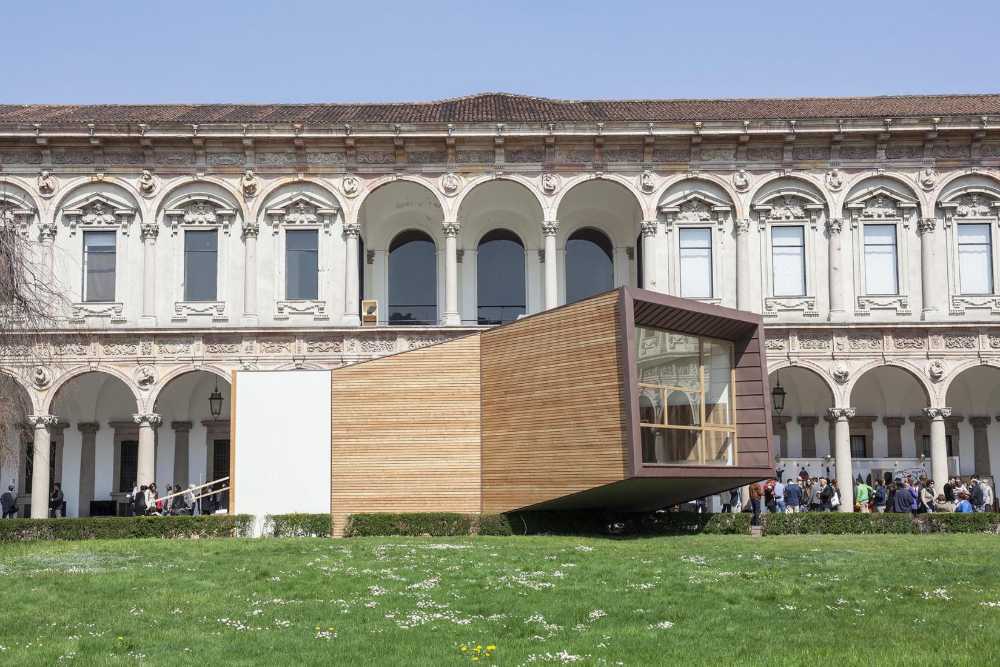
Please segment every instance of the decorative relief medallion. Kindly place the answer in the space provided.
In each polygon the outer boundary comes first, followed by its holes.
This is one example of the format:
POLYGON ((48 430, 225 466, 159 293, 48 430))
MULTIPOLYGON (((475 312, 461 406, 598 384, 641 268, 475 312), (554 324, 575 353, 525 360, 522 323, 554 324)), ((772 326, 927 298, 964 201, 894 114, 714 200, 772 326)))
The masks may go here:
POLYGON ((548 195, 553 195, 560 188, 561 180, 557 174, 551 173, 546 173, 541 176, 541 187, 544 193, 548 195))
POLYGON ((253 169, 246 169, 242 178, 241 181, 242 190, 245 197, 252 198, 256 196, 259 190, 259 181, 255 174, 253 169))
POLYGON ((825 175, 825 181, 828 188, 833 191, 839 191, 843 186, 844 182, 841 174, 838 169, 829 170, 825 175))
POLYGON ((356 196, 359 193, 361 185, 360 180, 356 176, 350 175, 342 177, 341 184, 341 190, 345 196, 352 198, 356 196))
POLYGON ((447 196, 453 196, 458 193, 461 187, 461 178, 453 172, 449 172, 439 177, 439 189, 447 196))
POLYGON ((655 188, 655 177, 652 171, 647 169, 640 174, 638 180, 639 186, 642 192, 649 194, 653 192, 655 188))
POLYGON ((844 384, 850 379, 850 370, 842 363, 837 363, 831 370, 831 375, 838 384, 844 384))
POLYGON ((35 366, 31 372, 31 383, 36 389, 43 390, 47 388, 51 384, 52 378, 52 372, 43 366, 35 366))
POLYGON ((158 183, 156 178, 149 169, 143 169, 138 180, 138 188, 143 197, 151 197, 155 195, 158 187, 158 183))
POLYGON ((928 167, 921 170, 917 176, 917 180, 921 188, 928 191, 933 189, 937 183, 937 172, 932 168, 928 167))
POLYGON ((141 365, 136 367, 133 373, 133 377, 138 387, 142 390, 148 390, 156 384, 157 380, 157 375, 155 367, 150 365, 141 365))
POLYGON ((48 198, 54 195, 58 187, 57 181, 49 170, 42 170, 37 179, 37 188, 40 195, 45 198, 48 198))
POLYGON ((1000 349, 1000 335, 994 334, 989 334, 988 339, 988 343, 991 349, 1000 349))
POLYGON ((939 360, 931 360, 927 367, 927 373, 929 378, 936 383, 941 381, 945 374, 945 365, 939 360))
POLYGON ((732 180, 734 186, 737 191, 742 192, 747 191, 750 187, 751 180, 747 171, 743 169, 740 169, 733 175, 732 180))

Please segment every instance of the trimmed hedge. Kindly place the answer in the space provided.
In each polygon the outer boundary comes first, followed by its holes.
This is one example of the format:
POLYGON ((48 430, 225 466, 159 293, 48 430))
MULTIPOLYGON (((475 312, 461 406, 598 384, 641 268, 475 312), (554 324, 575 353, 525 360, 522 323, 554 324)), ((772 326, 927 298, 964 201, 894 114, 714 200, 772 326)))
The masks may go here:
POLYGON ((589 510, 569 511, 541 511, 513 513, 509 520, 516 534, 594 535, 633 536, 702 534, 749 534, 751 518, 749 514, 731 513, 721 514, 686 512, 612 513, 589 510))
POLYGON ((763 535, 814 534, 892 534, 955 533, 1000 533, 1000 513, 931 513, 914 516, 903 513, 870 513, 806 512, 793 514, 769 513, 762 515, 763 535))
POLYGON ((248 536, 252 528, 253 517, 248 515, 199 515, 201 516, 99 517, 39 519, 14 519, 0 520, 0 542, 48 540, 129 539, 140 538, 203 538, 248 536))
POLYGON ((345 537, 386 536, 430 536, 437 537, 473 535, 511 535, 511 527, 505 516, 492 514, 480 515, 440 512, 426 513, 362 513, 350 515, 345 531, 345 537))
POLYGON ((331 514, 324 514, 293 513, 280 515, 268 515, 266 520, 265 535, 279 537, 329 537, 331 533, 331 514))

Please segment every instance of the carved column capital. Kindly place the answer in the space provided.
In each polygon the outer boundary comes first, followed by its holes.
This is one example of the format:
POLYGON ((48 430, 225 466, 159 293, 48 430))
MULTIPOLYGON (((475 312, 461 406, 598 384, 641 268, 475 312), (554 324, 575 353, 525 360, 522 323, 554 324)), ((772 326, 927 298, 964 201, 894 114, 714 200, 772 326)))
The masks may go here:
POLYGON ((100 424, 97 422, 81 422, 77 424, 78 430, 85 434, 91 434, 95 433, 99 430, 100 424))
POLYGON ((925 408, 921 411, 928 419, 933 420, 943 419, 951 416, 953 410, 949 407, 939 407, 937 408, 925 408))
POLYGON ((936 227, 937 222, 936 218, 922 218, 918 223, 918 230, 920 234, 933 233, 936 227))
POLYGON ((542 230, 544 236, 553 236, 557 235, 559 229, 559 225, 558 221, 554 220, 542 221, 542 230))
POLYGON ((57 225, 54 223, 41 223, 39 226, 39 232, 40 238, 43 242, 48 241, 53 241, 57 233, 57 225))
POLYGON ((173 421, 169 424, 173 430, 179 432, 185 432, 189 431, 192 427, 192 421, 173 421))
POLYGON ((846 407, 844 408, 829 408, 827 412, 831 419, 839 421, 843 420, 845 421, 855 416, 856 412, 856 409, 852 407, 846 407))
POLYGON ((797 421, 800 426, 807 427, 815 427, 818 423, 819 419, 817 416, 809 415, 805 415, 797 417, 797 421))
POLYGON ((969 421, 974 430, 980 430, 984 429, 988 427, 992 420, 989 416, 972 416, 974 417, 969 417, 969 421))
POLYGON ((343 236, 350 238, 360 238, 360 224, 356 223, 345 223, 343 226, 343 236))
POLYGON ((650 238, 655 236, 659 225, 658 220, 643 220, 640 224, 642 238, 650 238))
POLYGON ((460 223, 457 221, 446 221, 442 223, 442 230, 445 237, 457 237, 460 229, 460 223))
POLYGON ((242 231, 244 238, 258 238, 259 232, 259 224, 255 222, 248 222, 243 225, 242 231))
POLYGON ((27 416, 27 421, 31 426, 36 428, 40 426, 53 427, 59 424, 59 417, 53 415, 43 414, 33 414, 27 416))
POLYGON ((827 232, 831 235, 840 234, 843 227, 843 223, 842 219, 836 218, 832 218, 826 221, 826 228, 827 232))
POLYGON ((737 234, 740 235, 749 233, 752 224, 752 220, 748 218, 743 219, 734 221, 734 229, 737 234))
POLYGON ((140 426, 156 427, 162 422, 162 416, 156 413, 140 413, 132 415, 134 423, 140 426))
POLYGON ((883 423, 889 428, 901 428, 905 423, 906 419, 903 417, 891 417, 887 416, 882 418, 883 423))
POLYGON ((143 223, 140 227, 140 236, 142 240, 154 240, 158 237, 159 227, 156 223, 143 223))

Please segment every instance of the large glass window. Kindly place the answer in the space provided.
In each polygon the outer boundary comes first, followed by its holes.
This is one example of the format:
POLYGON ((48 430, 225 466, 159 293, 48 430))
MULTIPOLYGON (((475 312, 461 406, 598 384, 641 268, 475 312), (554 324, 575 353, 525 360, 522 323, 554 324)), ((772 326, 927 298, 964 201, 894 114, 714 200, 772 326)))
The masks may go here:
POLYGON ((681 296, 691 298, 709 298, 713 297, 712 262, 712 237, 710 228, 681 228, 679 233, 680 253, 680 286, 681 296))
POLYGON ((184 296, 185 301, 215 301, 217 297, 218 257, 218 237, 217 230, 186 230, 184 236, 185 285, 184 296))
POLYGON ((772 286, 773 296, 804 296, 806 292, 804 227, 781 225, 771 227, 772 253, 772 286))
POLYGON ((990 224, 958 224, 958 248, 959 264, 958 269, 960 285, 961 294, 993 294, 992 244, 990 224))
POLYGON ((525 250, 518 236, 507 230, 494 230, 485 235, 479 243, 477 255, 477 275, 478 323, 483 325, 498 324, 512 321, 525 313, 525 250))
POLYGON ((643 463, 677 465, 735 465, 736 429, 733 416, 732 394, 733 352, 731 342, 702 338, 639 326, 637 330, 637 352, 640 431, 643 463))
POLYGON ((610 239, 600 231, 593 229, 582 229, 573 233, 569 238, 566 245, 566 303, 573 303, 598 293, 610 290, 614 285, 613 249, 610 239))
POLYGON ((895 225, 875 225, 865 224, 864 229, 864 253, 865 287, 866 293, 872 295, 898 295, 897 246, 895 225))
POLYGON ((138 441, 134 440, 124 440, 120 442, 119 455, 119 469, 118 492, 131 492, 135 486, 137 481, 138 447, 138 441))
POLYGON ((399 234, 392 242, 389 249, 389 287, 388 320, 390 324, 405 325, 433 325, 437 322, 436 265, 436 248, 432 239, 425 233, 413 229, 399 234))
POLYGON ((285 237, 286 245, 286 298, 290 300, 318 299, 318 230, 288 230, 285 237))
POLYGON ((111 302, 115 300, 116 246, 116 231, 85 231, 83 235, 84 252, 83 257, 83 301, 88 302, 111 302))

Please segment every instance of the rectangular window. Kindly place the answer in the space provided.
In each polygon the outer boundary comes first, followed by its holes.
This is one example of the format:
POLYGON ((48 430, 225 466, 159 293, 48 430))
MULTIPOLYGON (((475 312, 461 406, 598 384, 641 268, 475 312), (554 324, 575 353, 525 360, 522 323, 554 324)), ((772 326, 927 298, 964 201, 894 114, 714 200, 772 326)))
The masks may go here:
POLYGON ((184 296, 184 301, 217 301, 218 257, 218 237, 217 230, 194 231, 186 230, 184 240, 185 283, 184 296))
POLYGON ((85 231, 83 235, 83 302, 111 302, 115 300, 116 244, 116 231, 85 231))
MULTIPOLYGON (((930 435, 923 435, 921 439, 921 449, 917 453, 918 456, 923 455, 929 458, 931 455, 930 435)), ((957 456, 953 449, 953 440, 951 434, 946 434, 946 455, 949 457, 957 456)))
POLYGON ((965 294, 993 294, 992 244, 990 224, 958 224, 958 269, 960 285, 960 293, 965 294))
POLYGON ((286 298, 290 300, 318 299, 318 230, 294 230, 286 232, 286 298))
POLYGON ((886 225, 864 225, 864 236, 865 291, 868 295, 898 295, 897 247, 896 234, 896 225, 886 225))
POLYGON ((641 444, 643 464, 735 466, 735 445, 736 431, 732 401, 733 352, 731 343, 644 327, 637 327, 638 393, 641 444))
POLYGON ((851 456, 854 458, 867 458, 866 443, 866 436, 862 435, 850 435, 850 444, 851 456))
POLYGON ((680 253, 680 286, 681 296, 689 298, 711 298, 713 294, 712 265, 712 241, 710 228, 682 228, 679 233, 680 253))
POLYGON ((804 296, 806 292, 804 226, 787 226, 773 226, 771 230, 772 250, 772 291, 774 296, 804 296))
POLYGON ((137 480, 138 446, 138 441, 132 440, 124 440, 120 442, 119 465, 119 469, 118 492, 129 492, 133 490, 137 480))

